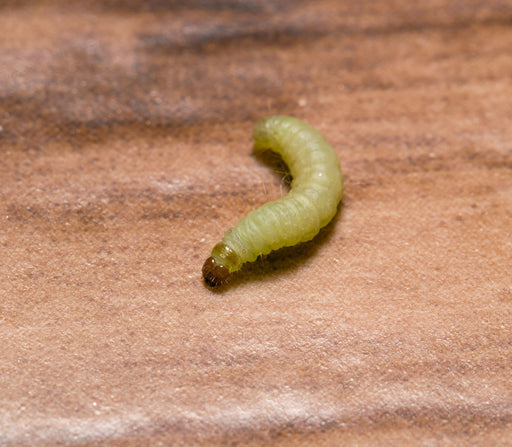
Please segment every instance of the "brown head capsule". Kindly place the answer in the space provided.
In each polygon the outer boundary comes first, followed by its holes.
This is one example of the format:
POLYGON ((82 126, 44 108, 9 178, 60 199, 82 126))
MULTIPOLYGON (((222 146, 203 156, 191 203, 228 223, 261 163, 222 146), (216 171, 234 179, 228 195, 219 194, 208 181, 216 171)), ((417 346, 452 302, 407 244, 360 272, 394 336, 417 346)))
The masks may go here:
POLYGON ((217 286, 225 282, 229 275, 229 269, 224 265, 218 263, 213 257, 209 257, 203 265, 202 269, 202 273, 205 281, 208 286, 213 287, 217 286))
POLYGON ((221 242, 216 245, 212 251, 211 255, 205 262, 202 269, 202 273, 206 283, 211 287, 217 286, 225 282, 232 271, 237 269, 237 266, 239 262, 238 257, 234 251, 227 245, 221 242))

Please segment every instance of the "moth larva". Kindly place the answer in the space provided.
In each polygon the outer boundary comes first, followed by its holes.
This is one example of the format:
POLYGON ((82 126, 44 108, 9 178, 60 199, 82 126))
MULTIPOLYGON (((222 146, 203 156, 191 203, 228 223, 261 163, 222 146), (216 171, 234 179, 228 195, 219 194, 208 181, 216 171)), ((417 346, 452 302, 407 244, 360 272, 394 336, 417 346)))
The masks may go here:
POLYGON ((276 201, 268 202, 241 219, 236 226, 226 232, 221 242, 215 245, 210 256, 203 265, 202 272, 206 283, 212 287, 223 283, 231 273, 238 270, 246 262, 252 262, 259 256, 280 248, 311 240, 335 215, 343 193, 343 180, 339 160, 333 149, 318 131, 296 118, 287 116, 271 116, 258 121, 253 130, 254 151, 270 149, 279 154, 287 165, 293 179, 290 192, 284 197, 276 201))

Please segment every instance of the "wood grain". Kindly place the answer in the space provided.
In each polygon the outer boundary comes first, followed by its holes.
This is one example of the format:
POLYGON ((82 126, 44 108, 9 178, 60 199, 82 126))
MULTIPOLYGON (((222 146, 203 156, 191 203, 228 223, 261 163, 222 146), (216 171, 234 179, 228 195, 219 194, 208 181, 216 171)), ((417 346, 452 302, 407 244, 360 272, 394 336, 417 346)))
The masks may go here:
POLYGON ((0 348, 0 446, 270 445, 507 446, 512 438, 512 229, 512 2, 505 0, 445 0, 349 2, 253 1, 5 1, 0 6, 0 348), (293 114, 319 129, 339 154, 346 179, 344 203, 336 219, 311 242, 277 252, 243 269, 221 292, 213 293, 200 281, 201 266, 211 247, 244 213, 287 192, 281 173, 251 155, 250 131, 256 119, 269 114, 293 114))

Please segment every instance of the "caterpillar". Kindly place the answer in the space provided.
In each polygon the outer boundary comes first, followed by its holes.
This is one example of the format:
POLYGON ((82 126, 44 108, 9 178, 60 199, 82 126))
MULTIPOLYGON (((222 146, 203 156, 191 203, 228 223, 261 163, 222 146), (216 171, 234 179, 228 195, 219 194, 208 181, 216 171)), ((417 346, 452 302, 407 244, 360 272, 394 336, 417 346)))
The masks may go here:
POLYGON ((224 283, 230 274, 240 269, 243 263, 255 261, 257 257, 286 246, 292 246, 312 239, 335 215, 343 194, 343 180, 339 159, 333 149, 318 131, 296 118, 289 116, 269 116, 258 121, 253 129, 254 151, 270 149, 279 154, 288 167, 292 177, 291 188, 288 194, 279 200, 268 202, 251 212, 239 221, 237 225, 226 232, 221 242, 215 245, 210 255, 204 263, 202 273, 206 284, 211 287, 224 283))

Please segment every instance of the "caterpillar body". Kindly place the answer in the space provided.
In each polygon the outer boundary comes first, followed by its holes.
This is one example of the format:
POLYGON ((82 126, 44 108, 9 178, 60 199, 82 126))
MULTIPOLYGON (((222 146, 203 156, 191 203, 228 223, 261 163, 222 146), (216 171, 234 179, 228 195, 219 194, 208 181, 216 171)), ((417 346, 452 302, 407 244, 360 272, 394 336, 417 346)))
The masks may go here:
POLYGON ((279 200, 266 203, 240 220, 237 225, 226 232, 221 242, 215 245, 210 256, 203 265, 202 272, 206 284, 212 287, 222 284, 230 274, 238 270, 246 262, 252 262, 259 256, 280 248, 311 240, 334 216, 343 194, 343 181, 339 158, 320 133, 307 124, 293 117, 287 116, 272 116, 259 120, 253 129, 254 151, 270 149, 279 154, 287 165, 293 179, 289 193, 279 200))

